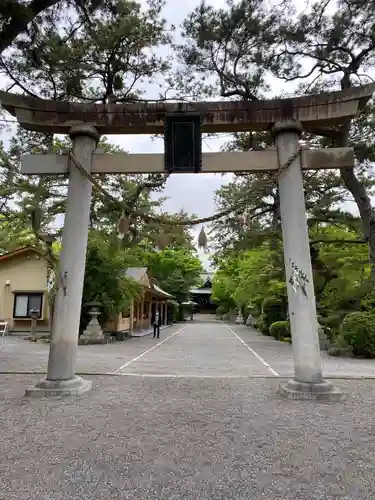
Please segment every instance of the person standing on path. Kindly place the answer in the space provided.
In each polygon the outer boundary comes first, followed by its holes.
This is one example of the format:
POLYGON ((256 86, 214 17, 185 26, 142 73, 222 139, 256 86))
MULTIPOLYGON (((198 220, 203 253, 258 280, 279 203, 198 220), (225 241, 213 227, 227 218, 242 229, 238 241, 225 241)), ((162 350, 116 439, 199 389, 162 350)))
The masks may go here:
POLYGON ((153 326, 154 330, 153 338, 155 338, 157 335, 158 340, 160 337, 160 315, 158 310, 157 309, 154 318, 153 326))

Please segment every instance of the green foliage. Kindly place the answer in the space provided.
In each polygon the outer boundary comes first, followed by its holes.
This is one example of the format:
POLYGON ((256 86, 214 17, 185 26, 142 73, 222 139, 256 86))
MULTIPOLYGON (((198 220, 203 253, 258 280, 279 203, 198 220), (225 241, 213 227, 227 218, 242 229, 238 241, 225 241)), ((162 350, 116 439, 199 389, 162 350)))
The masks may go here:
POLYGON ((361 303, 361 308, 363 311, 370 312, 374 312, 375 310, 375 290, 374 288, 368 292, 363 299, 361 303))
POLYGON ((231 253, 220 260, 220 265, 213 279, 213 301, 224 308, 226 312, 233 310, 239 307, 247 309, 249 306, 255 313, 250 312, 255 316, 260 314, 261 305, 265 297, 272 295, 278 295, 282 296, 285 292, 285 283, 279 278, 283 275, 278 263, 275 268, 274 252, 267 245, 263 245, 258 248, 239 253, 231 253))
POLYGON ((4 216, 0 215, 0 254, 6 253, 14 250, 21 247, 26 246, 31 246, 35 245, 36 241, 35 235, 30 228, 25 228, 24 224, 19 219, 15 218, 10 221, 6 220, 4 216))
POLYGON ((268 319, 262 313, 261 316, 257 319, 256 323, 256 327, 265 335, 270 335, 269 331, 270 323, 268 319))
MULTIPOLYGON (((366 244, 361 242, 358 232, 358 219, 349 216, 336 227, 330 227, 325 224, 315 223, 310 228, 310 239, 315 242, 311 253, 318 310, 327 335, 332 341, 339 334, 343 318, 348 312, 360 309, 371 310, 375 304, 374 290, 364 293, 362 289, 368 278, 370 269, 367 259, 367 251, 366 244)), ((226 310, 244 306, 247 314, 258 317, 262 314, 258 321, 258 326, 265 334, 273 322, 286 319, 287 304, 286 289, 279 250, 264 242, 246 251, 234 253, 230 252, 220 262, 220 266, 214 278, 214 301, 226 310)))
POLYGON ((180 314, 180 308, 177 304, 173 302, 170 306, 172 309, 172 322, 176 322, 180 320, 181 319, 180 314))
POLYGON ((319 251, 320 260, 322 265, 317 267, 314 274, 315 281, 318 294, 318 299, 323 309, 328 312, 343 309, 350 310, 353 299, 359 294, 364 282, 369 276, 370 267, 368 263, 368 250, 366 244, 354 243, 360 239, 359 235, 355 231, 345 227, 339 228, 322 228, 319 232, 319 239, 325 244, 320 244, 319 251), (334 241, 330 245, 329 241, 334 241))
POLYGON ((224 315, 227 312, 225 306, 223 305, 219 305, 216 310, 216 314, 220 316, 224 315))
POLYGON ((60 100, 68 99, 86 101, 116 102, 133 101, 140 98, 142 94, 142 83, 150 82, 157 73, 165 72, 169 67, 169 57, 156 55, 155 48, 170 43, 170 34, 173 29, 160 14, 164 3, 160 0, 153 0, 146 3, 142 8, 139 2, 128 0, 109 0, 101 2, 98 9, 92 9, 91 13, 79 18, 73 9, 50 9, 46 17, 40 17, 37 24, 15 43, 12 51, 5 59, 8 70, 8 76, 17 80, 17 85, 22 87, 31 95, 60 100), (38 87, 32 86, 37 79, 39 83, 38 87))
POLYGON ((255 317, 259 317, 261 315, 262 309, 261 310, 262 303, 264 299, 262 296, 257 297, 256 299, 252 298, 251 299, 248 305, 248 312, 255 317))
POLYGON ((250 300, 254 302, 259 299, 272 295, 278 295, 284 293, 285 287, 283 283, 280 279, 282 272, 280 268, 276 266, 273 257, 273 252, 268 245, 263 245, 259 247, 243 253, 238 261, 238 277, 237 286, 234 295, 237 304, 242 305, 248 304, 250 300))
POLYGON ((142 257, 143 264, 149 267, 151 275, 155 279, 159 286, 169 293, 180 303, 189 299, 189 290, 196 285, 203 270, 202 265, 197 255, 187 249, 183 248, 174 250, 167 249, 159 252, 145 252, 142 257))
POLYGON ((268 332, 272 323, 280 321, 284 321, 286 316, 285 305, 282 299, 278 297, 271 297, 264 298, 262 305, 262 320, 264 324, 264 328, 267 328, 268 332))
POLYGON ((277 340, 282 340, 285 338, 290 338, 290 326, 289 321, 276 321, 270 325, 269 331, 270 335, 274 337, 277 340))
POLYGON ((352 348, 354 355, 369 358, 375 358, 375 316, 373 313, 363 312, 355 312, 347 315, 343 321, 342 330, 343 338, 352 348))
POLYGON ((212 301, 220 307, 223 312, 222 314, 228 313, 236 308, 236 302, 234 298, 234 295, 236 287, 236 281, 238 269, 238 263, 236 257, 221 261, 221 266, 215 274, 212 283, 212 301))
POLYGON ((86 304, 92 301, 99 301, 102 305, 99 320, 102 325, 129 306, 131 299, 139 296, 140 290, 140 286, 131 279, 125 276, 125 272, 127 268, 134 264, 134 260, 123 252, 114 251, 108 242, 101 236, 95 232, 91 232, 88 243, 83 294, 83 306, 81 320, 81 331, 84 329, 89 319, 88 310, 86 304))
POLYGON ((347 315, 344 320, 342 327, 342 333, 343 339, 352 347, 354 356, 362 356, 368 358, 375 358, 375 316, 373 313, 363 312, 355 312, 347 315))

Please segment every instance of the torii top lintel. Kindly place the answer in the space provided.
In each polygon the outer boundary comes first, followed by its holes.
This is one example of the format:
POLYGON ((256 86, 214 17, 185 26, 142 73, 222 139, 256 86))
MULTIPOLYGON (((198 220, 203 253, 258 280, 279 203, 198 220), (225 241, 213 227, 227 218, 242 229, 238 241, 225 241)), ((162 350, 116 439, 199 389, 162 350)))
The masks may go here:
POLYGON ((276 122, 287 119, 300 120, 306 131, 318 133, 326 128, 334 127, 357 115, 364 107, 375 91, 375 83, 339 91, 282 99, 247 101, 187 102, 172 102, 107 104, 63 102, 39 99, 0 91, 0 99, 2 107, 16 117, 20 125, 26 129, 47 133, 56 133, 67 134, 73 125, 85 123, 96 127, 101 134, 148 134, 163 133, 165 116, 177 113, 193 113, 201 116, 202 132, 235 132, 251 130, 268 130, 276 122))

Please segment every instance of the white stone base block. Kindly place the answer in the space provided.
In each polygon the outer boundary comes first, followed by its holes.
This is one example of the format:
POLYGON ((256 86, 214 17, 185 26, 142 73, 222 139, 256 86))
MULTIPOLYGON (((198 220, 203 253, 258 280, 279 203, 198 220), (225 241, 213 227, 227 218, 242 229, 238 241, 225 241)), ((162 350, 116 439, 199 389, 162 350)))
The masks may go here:
POLYGON ((92 389, 92 381, 84 379, 76 375, 74 378, 68 380, 54 381, 45 379, 37 383, 34 387, 26 388, 25 392, 25 396, 30 397, 44 397, 67 396, 78 396, 92 389))
POLYGON ((89 345, 102 344, 106 344, 107 342, 104 336, 105 335, 93 335, 85 334, 85 332, 80 336, 79 341, 79 345, 89 345))
POLYGON ((299 382, 291 378, 287 383, 281 383, 279 387, 279 393, 287 399, 294 400, 305 400, 326 401, 330 401, 334 402, 343 401, 346 399, 346 394, 334 386, 329 382, 324 380, 319 383, 309 383, 299 382))

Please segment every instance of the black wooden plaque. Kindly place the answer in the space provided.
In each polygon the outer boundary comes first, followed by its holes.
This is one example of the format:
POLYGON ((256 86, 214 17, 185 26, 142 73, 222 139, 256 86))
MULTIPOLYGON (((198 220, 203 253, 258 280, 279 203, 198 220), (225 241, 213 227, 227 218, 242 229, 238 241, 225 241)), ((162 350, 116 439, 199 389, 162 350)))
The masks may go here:
POLYGON ((165 170, 169 172, 190 173, 201 172, 202 162, 201 116, 197 115, 179 114, 174 115, 165 116, 164 145, 164 156, 165 170))

